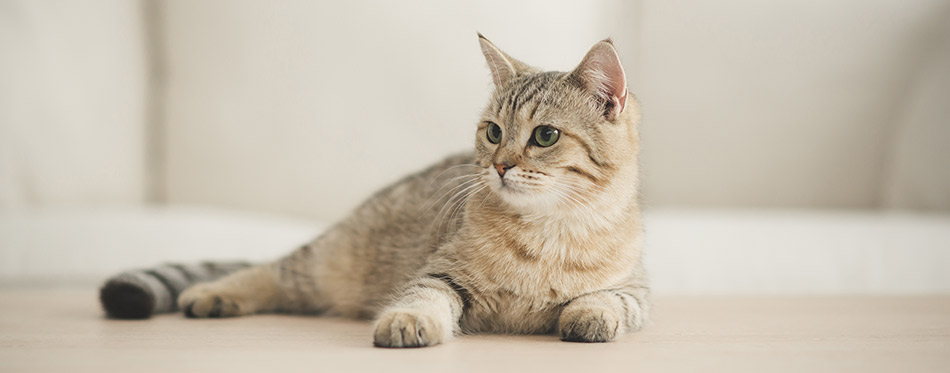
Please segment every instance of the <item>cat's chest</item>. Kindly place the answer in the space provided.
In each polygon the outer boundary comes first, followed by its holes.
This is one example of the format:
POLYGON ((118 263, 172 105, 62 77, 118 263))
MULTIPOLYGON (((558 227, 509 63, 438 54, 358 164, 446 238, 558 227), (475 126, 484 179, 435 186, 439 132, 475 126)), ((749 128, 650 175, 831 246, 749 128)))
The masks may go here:
POLYGON ((471 293, 471 304, 462 326, 473 331, 503 330, 534 333, 548 331, 555 325, 561 307, 578 296, 617 285, 628 275, 638 256, 638 248, 629 235, 637 233, 635 229, 623 229, 621 225, 599 230, 574 227, 541 226, 485 224, 478 229, 465 231, 458 242, 455 260, 456 276, 471 293))
POLYGON ((475 281, 478 289, 487 296, 493 296, 505 302, 524 302, 538 305, 564 303, 579 295, 608 286, 619 277, 623 276, 629 267, 631 256, 624 253, 622 248, 614 247, 606 240, 597 241, 588 237, 570 237, 551 235, 546 236, 521 234, 517 235, 499 235, 483 235, 473 242, 473 249, 463 255, 461 267, 465 269, 466 277, 475 281))
POLYGON ((503 290, 495 290, 473 294, 470 305, 460 321, 463 329, 470 332, 501 332, 534 333, 545 333, 553 330, 564 302, 557 302, 550 298, 546 299, 534 297, 528 297, 503 290))

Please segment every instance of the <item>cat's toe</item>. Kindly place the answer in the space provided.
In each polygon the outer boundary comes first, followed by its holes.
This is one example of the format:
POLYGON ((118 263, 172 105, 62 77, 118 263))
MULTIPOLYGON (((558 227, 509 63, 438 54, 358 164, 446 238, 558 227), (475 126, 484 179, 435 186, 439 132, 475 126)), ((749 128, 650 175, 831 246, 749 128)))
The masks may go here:
POLYGON ((424 347, 442 343, 446 338, 445 328, 434 317, 412 310, 386 311, 377 321, 374 336, 374 345, 378 347, 400 348, 405 347, 424 347))
POLYGON ((562 341, 577 342, 608 342, 614 340, 619 335, 621 323, 619 318, 611 311, 604 309, 584 309, 562 314, 560 324, 560 332, 562 341))
POLYGON ((185 290, 178 299, 178 304, 186 316, 192 318, 214 318, 239 316, 244 314, 241 303, 234 297, 199 286, 185 290))

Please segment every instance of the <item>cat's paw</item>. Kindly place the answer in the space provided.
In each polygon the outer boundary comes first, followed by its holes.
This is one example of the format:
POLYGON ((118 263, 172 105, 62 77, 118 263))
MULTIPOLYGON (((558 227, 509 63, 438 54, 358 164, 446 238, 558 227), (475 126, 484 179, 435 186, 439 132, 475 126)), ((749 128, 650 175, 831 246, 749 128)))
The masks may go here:
POLYGON ((447 341, 451 335, 451 328, 443 324, 438 318, 420 311, 411 309, 386 310, 375 323, 374 345, 378 347, 400 348, 407 347, 424 347, 438 344, 447 341))
POLYGON ((621 319, 611 310, 604 308, 581 308, 573 309, 567 308, 562 313, 559 322, 559 328, 562 341, 577 342, 607 342, 615 340, 621 332, 621 319))
POLYGON ((243 304, 242 300, 235 296, 219 290, 212 284, 198 284, 187 289, 178 297, 178 307, 183 310, 185 315, 192 318, 206 318, 231 317, 243 315, 250 313, 247 305, 243 304))

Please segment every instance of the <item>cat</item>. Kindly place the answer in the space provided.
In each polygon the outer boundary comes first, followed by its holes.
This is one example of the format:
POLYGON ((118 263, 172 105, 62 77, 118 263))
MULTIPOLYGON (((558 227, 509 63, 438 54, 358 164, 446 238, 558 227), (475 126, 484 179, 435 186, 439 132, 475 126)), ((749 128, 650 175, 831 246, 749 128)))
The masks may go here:
POLYGON ((421 347, 443 343, 462 333, 558 333, 564 341, 607 342, 626 332, 640 329, 647 319, 649 289, 641 261, 643 237, 638 195, 639 102, 627 92, 625 73, 611 39, 596 43, 572 72, 541 71, 507 55, 479 33, 478 40, 491 72, 494 91, 477 125, 474 153, 452 156, 375 194, 346 218, 309 243, 276 262, 254 266, 167 266, 144 272, 131 272, 112 279, 102 288, 101 297, 108 313, 120 317, 135 306, 145 318, 151 311, 175 309, 174 302, 155 300, 163 288, 189 317, 229 317, 264 312, 326 313, 358 318, 375 318, 373 344, 380 347, 421 347), (139 291, 140 300, 128 295, 139 291))

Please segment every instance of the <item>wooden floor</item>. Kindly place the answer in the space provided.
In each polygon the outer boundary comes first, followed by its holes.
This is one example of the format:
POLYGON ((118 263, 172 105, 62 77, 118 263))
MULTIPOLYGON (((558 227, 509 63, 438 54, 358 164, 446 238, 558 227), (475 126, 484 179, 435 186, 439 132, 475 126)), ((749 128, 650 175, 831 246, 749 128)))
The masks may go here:
POLYGON ((105 320, 95 301, 95 289, 70 290, 0 288, 0 372, 82 372, 279 371, 491 372, 495 371, 548 372, 664 371, 843 372, 847 371, 914 372, 950 372, 950 296, 894 297, 655 297, 653 324, 641 332, 624 336, 617 343, 585 344, 559 342, 554 336, 515 336, 493 335, 463 336, 448 344, 426 349, 395 350, 372 348, 370 323, 330 318, 270 315, 218 320, 194 320, 171 314, 144 321, 105 320))

